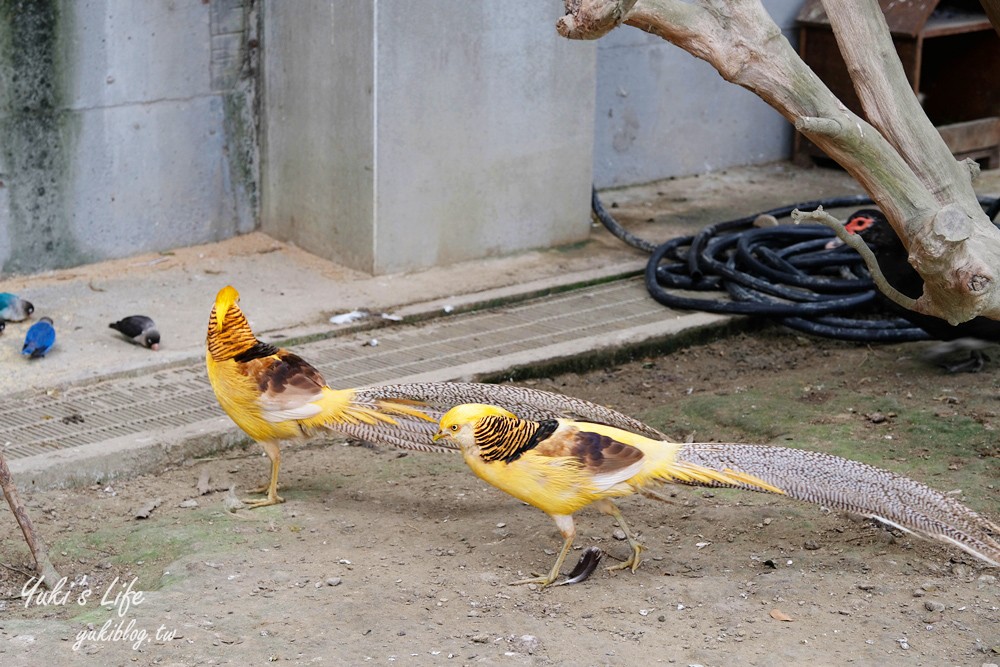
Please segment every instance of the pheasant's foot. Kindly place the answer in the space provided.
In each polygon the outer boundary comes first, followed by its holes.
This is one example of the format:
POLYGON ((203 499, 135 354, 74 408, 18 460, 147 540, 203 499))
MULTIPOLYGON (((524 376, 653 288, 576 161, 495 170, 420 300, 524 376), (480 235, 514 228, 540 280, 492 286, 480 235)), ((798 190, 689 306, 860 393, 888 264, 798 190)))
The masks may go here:
POLYGON ((555 582, 556 577, 544 576, 546 577, 538 577, 530 578, 514 581, 508 584, 512 586, 517 585, 522 585, 535 584, 543 588, 551 585, 552 586, 561 585, 565 582, 555 582))
POLYGON ((615 565, 610 566, 606 568, 607 572, 626 569, 630 569, 632 573, 635 573, 641 562, 640 554, 645 548, 637 542, 632 544, 633 551, 629 558, 615 565))
POLYGON ((250 509, 262 507, 284 503, 286 501, 281 497, 275 493, 273 494, 268 494, 265 498, 259 499, 245 499, 241 501, 250 509))
POLYGON ((259 485, 249 490, 252 493, 259 493, 266 494, 269 492, 270 486, 269 481, 259 485))

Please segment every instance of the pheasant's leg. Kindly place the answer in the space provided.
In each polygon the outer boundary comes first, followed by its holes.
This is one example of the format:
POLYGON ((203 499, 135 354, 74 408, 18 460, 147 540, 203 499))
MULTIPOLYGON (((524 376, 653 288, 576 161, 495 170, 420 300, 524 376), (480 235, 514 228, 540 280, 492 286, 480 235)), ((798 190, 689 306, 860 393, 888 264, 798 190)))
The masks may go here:
POLYGON ((547 576, 518 580, 510 583, 510 585, 537 584, 543 587, 550 585, 561 585, 552 583, 559 577, 561 567, 571 547, 575 537, 575 526, 572 516, 562 515, 553 515, 552 517, 564 538, 564 544, 552 568, 547 576))
POLYGON ((265 499, 249 500, 242 501, 252 509, 276 504, 283 503, 284 499, 277 495, 277 483, 281 457, 280 450, 278 443, 271 441, 267 441, 261 443, 271 463, 271 474, 269 483, 266 488, 267 496, 265 499))
POLYGON ((630 568, 633 573, 636 571, 641 561, 640 554, 644 547, 636 539, 630 530, 622 514, 615 504, 610 499, 602 499, 595 504, 599 511, 614 518, 624 533, 629 544, 632 549, 632 553, 630 557, 621 563, 605 568, 609 571, 630 568))

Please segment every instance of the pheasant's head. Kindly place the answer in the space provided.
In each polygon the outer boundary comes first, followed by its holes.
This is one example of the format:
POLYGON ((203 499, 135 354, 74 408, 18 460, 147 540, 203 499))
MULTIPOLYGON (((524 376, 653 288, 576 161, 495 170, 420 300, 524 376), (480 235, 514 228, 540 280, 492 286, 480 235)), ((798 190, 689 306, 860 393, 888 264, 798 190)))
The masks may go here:
POLYGON ((514 415, 505 409, 490 405, 482 404, 463 404, 454 407, 442 416, 439 425, 439 430, 433 437, 434 442, 446 438, 465 450, 475 451, 478 447, 477 438, 477 427, 482 419, 492 416, 516 419, 514 415))
POLYGON ((239 293, 231 286, 226 286, 218 292, 210 317, 207 336, 207 345, 209 353, 215 361, 220 362, 234 357, 252 347, 257 341, 244 315, 238 305, 239 293))

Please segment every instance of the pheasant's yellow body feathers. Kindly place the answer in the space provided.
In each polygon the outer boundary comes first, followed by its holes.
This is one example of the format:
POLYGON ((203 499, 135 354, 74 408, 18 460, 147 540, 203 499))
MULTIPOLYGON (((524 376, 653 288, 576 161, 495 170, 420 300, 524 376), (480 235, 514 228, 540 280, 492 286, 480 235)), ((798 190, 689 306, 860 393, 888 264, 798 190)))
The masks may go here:
POLYGON ((651 439, 609 426, 561 419, 537 422, 519 419, 510 413, 492 406, 468 404, 455 407, 442 418, 438 438, 451 437, 462 449, 466 462, 476 475, 505 492, 552 515, 569 515, 600 499, 629 495, 646 486, 667 482, 738 486, 781 494, 781 490, 751 475, 731 470, 718 470, 678 460, 681 444, 651 439))
POLYGON ((516 581, 550 586, 555 580, 576 534, 572 514, 592 503, 617 519, 633 550, 632 556, 617 567, 637 568, 642 547, 629 531, 624 519, 610 499, 635 493, 648 486, 671 481, 686 483, 735 486, 781 494, 781 490, 749 474, 727 469, 718 470, 679 459, 681 444, 655 440, 610 426, 562 419, 534 421, 520 419, 511 413, 491 405, 465 404, 453 408, 442 417, 435 440, 448 439, 460 446, 467 464, 478 477, 513 496, 540 509, 553 517, 564 536, 564 546, 548 576, 516 581))
POLYGON ((318 370, 295 354, 257 340, 238 304, 239 295, 234 288, 227 286, 218 293, 208 326, 206 365, 209 378, 221 407, 240 428, 256 441, 273 444, 264 447, 272 459, 272 475, 268 493, 270 502, 281 502, 276 495, 278 458, 276 442, 301 437, 320 429, 353 426, 361 424, 395 426, 396 422, 392 415, 404 415, 428 421, 432 420, 414 402, 402 399, 360 400, 355 389, 335 390, 329 388, 318 370))

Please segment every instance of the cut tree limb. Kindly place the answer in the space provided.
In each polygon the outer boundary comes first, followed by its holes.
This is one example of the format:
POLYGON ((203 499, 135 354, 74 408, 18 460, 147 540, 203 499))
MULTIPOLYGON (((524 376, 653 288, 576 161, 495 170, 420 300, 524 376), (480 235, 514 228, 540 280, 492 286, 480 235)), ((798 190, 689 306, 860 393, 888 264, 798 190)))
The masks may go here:
POLYGON ((43 584, 52 589, 61 578, 48 558, 47 550, 43 542, 38 538, 32 522, 19 498, 8 466, 1 451, 0 454, 0 486, 13 514, 19 525, 36 564, 36 572, 43 577, 43 584))
POLYGON ((759 0, 566 0, 567 15, 556 26, 562 36, 579 39, 596 39, 623 23, 663 38, 713 65, 725 79, 756 93, 851 174, 882 209, 911 254, 911 262, 925 280, 925 294, 912 304, 912 309, 957 323, 980 315, 1000 320, 1000 291, 995 270, 1000 269, 1000 234, 979 207, 971 182, 974 172, 955 160, 920 107, 898 60, 883 16, 876 0, 827 0, 823 3, 870 123, 847 109, 796 53, 759 0))

